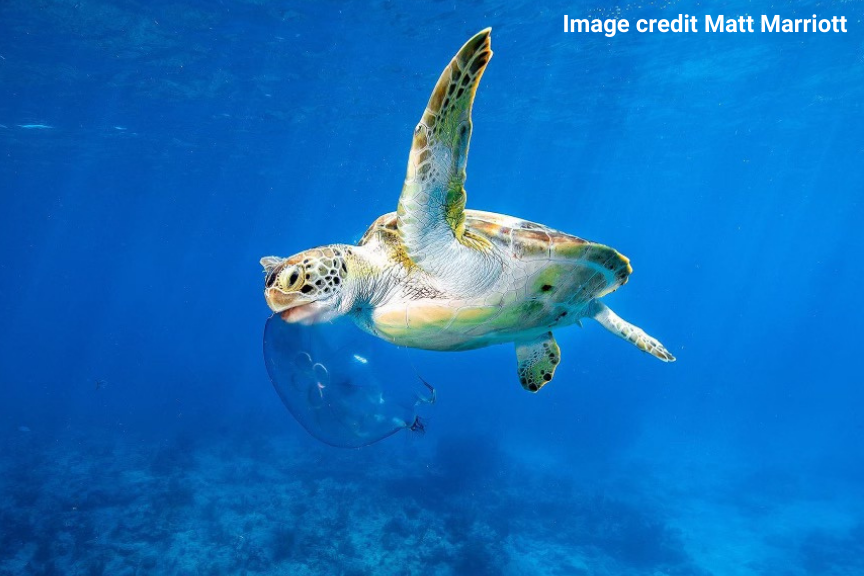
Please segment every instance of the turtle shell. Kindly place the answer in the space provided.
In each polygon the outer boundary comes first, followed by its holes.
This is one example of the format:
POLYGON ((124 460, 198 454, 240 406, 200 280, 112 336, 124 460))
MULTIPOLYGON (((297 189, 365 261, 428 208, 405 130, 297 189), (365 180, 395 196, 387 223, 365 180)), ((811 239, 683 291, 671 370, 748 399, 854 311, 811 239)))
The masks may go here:
MULTIPOLYGON (((575 286, 574 301, 586 301, 609 294, 627 282, 632 271, 629 260, 611 247, 596 243, 532 222, 506 215, 470 209, 465 211, 465 233, 486 239, 497 248, 500 254, 509 255, 517 262, 521 262, 528 266, 546 261, 550 265, 567 269, 571 286, 575 286)), ((358 244, 365 245, 374 239, 390 249, 401 260, 405 258, 398 232, 396 211, 380 216, 370 227, 358 244)))

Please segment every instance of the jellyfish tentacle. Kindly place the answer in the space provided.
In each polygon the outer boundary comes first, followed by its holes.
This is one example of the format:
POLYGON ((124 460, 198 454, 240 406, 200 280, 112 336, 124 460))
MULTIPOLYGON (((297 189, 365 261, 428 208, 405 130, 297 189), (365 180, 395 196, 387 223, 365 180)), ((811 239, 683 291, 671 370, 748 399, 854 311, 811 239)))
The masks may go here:
POLYGON ((417 401, 419 403, 435 404, 437 397, 437 392, 435 388, 428 382, 424 379, 418 375, 418 379, 420 380, 421 384, 427 388, 430 394, 428 398, 424 397, 419 394, 416 395, 417 401))

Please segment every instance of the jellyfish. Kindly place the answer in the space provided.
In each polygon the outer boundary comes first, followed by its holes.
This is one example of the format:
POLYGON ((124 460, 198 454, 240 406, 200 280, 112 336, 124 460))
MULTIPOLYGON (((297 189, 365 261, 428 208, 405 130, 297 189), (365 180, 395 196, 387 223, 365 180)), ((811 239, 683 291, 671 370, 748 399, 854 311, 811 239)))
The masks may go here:
POLYGON ((419 406, 435 403, 435 389, 415 372, 404 351, 362 332, 352 323, 345 321, 308 325, 284 322, 277 314, 267 320, 264 333, 264 356, 266 369, 276 391, 285 406, 306 431, 322 442, 336 447, 357 448, 372 444, 403 430, 423 432, 426 426, 418 413, 419 406))

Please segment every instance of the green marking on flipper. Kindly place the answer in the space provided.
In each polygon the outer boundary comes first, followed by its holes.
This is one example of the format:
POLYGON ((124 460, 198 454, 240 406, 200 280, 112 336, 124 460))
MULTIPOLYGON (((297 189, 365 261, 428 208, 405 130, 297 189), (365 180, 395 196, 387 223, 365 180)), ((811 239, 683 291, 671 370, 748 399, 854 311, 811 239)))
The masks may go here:
POLYGON ((532 340, 515 341, 518 365, 517 369, 520 382, 525 389, 532 392, 536 392, 553 379, 556 368, 560 361, 560 348, 550 331, 532 340))
POLYGON ((397 209, 398 231, 409 257, 416 263, 434 269, 446 264, 452 257, 452 243, 456 241, 472 249, 484 249, 489 247, 489 240, 466 231, 464 210, 466 199, 464 186, 469 145, 472 129, 471 112, 476 91, 484 71, 492 55, 490 40, 491 29, 487 28, 472 37, 459 51, 442 73, 431 95, 425 111, 414 132, 405 181, 397 209))

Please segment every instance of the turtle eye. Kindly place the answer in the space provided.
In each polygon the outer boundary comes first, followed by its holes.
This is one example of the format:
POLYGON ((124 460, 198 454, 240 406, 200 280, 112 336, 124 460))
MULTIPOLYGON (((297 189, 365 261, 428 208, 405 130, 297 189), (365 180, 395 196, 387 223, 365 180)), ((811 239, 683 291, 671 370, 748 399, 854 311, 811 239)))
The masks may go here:
POLYGON ((283 270, 280 275, 281 277, 279 284, 283 290, 289 290, 296 287, 302 271, 300 267, 296 266, 290 266, 283 270))
POLYGON ((268 275, 266 285, 269 287, 274 285, 284 291, 289 290, 296 286, 302 271, 298 266, 288 266, 283 268, 276 273, 274 273, 272 277, 268 275))

